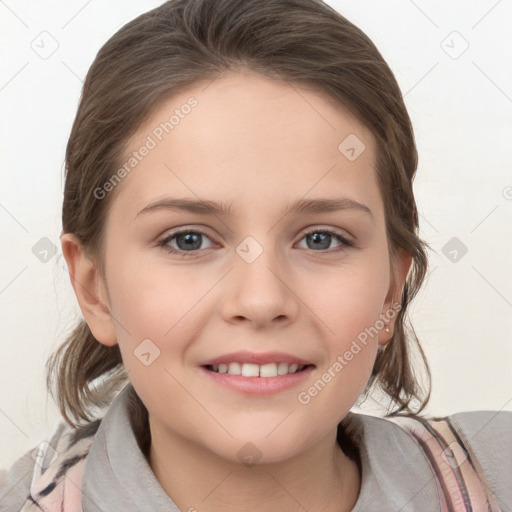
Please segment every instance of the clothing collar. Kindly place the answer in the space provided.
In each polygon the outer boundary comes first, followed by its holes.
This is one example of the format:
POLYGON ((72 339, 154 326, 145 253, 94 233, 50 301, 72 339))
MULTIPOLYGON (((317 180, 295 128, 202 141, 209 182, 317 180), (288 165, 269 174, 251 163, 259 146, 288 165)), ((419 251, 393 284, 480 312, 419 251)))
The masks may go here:
MULTIPOLYGON (((361 460, 362 474, 360 494, 352 512, 391 512, 411 510, 426 512, 438 512, 440 508, 440 499, 433 473, 422 450, 408 434, 397 425, 383 418, 350 412, 344 422, 357 449, 361 460)), ((132 428, 129 411, 129 396, 135 391, 129 382, 114 399, 102 420, 90 448, 85 466, 82 485, 82 512, 103 512, 119 510, 134 512, 181 512, 165 492, 156 478, 140 448, 132 428)), ((339 427, 338 437, 343 431, 339 427)))

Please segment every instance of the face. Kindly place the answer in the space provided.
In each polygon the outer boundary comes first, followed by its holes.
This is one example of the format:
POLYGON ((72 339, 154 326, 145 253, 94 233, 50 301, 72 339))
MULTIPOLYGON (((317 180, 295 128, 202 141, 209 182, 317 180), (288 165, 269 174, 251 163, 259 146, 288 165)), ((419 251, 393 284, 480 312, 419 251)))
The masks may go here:
POLYGON ((391 275, 383 205, 375 171, 375 144, 371 135, 348 111, 314 92, 257 75, 244 73, 224 75, 208 85, 202 84, 162 103, 132 138, 125 156, 131 170, 118 185, 106 221, 105 288, 114 336, 96 335, 105 344, 118 343, 130 379, 149 412, 152 431, 176 439, 182 439, 233 461, 240 459, 241 448, 252 442, 262 462, 283 460, 311 448, 331 434, 361 394, 369 377, 379 346, 390 338, 379 322, 396 301, 391 275), (216 211, 185 205, 185 201, 207 201, 225 209, 216 211), (326 208, 320 201, 338 201, 336 208, 326 208), (180 207, 170 200, 182 200, 180 207))

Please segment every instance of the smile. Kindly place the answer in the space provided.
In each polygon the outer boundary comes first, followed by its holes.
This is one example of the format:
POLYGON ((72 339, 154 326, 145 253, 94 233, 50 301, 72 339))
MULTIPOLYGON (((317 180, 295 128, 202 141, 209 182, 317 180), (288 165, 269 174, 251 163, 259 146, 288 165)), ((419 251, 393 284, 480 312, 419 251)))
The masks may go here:
POLYGON ((293 388, 304 387, 315 369, 315 364, 299 365, 295 363, 266 363, 262 365, 251 363, 243 363, 234 362, 230 363, 220 363, 216 365, 205 365, 199 368, 211 383, 244 395, 261 396, 266 396, 280 393, 293 388))
POLYGON ((227 374, 248 377, 257 377, 268 378, 297 373, 303 370, 307 365, 289 364, 285 362, 275 363, 270 363, 261 365, 249 363, 244 363, 232 362, 227 364, 223 363, 216 365, 207 365, 206 368, 214 372, 222 374, 227 374))

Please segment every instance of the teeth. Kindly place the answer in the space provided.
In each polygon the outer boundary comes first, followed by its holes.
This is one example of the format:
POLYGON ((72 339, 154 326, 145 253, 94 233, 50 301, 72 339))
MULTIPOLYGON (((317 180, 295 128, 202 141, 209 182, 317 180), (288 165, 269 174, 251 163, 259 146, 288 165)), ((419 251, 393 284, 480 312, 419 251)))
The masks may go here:
POLYGON ((223 374, 227 373, 231 375, 241 375, 245 377, 274 377, 288 374, 292 374, 302 370, 304 365, 281 363, 271 363, 260 365, 249 363, 240 364, 236 362, 226 364, 222 363, 218 365, 212 365, 212 371, 223 374))
POLYGON ((230 363, 228 369, 228 373, 232 375, 241 375, 242 372, 241 371, 242 369, 240 364, 238 363, 230 363))
POLYGON ((242 367, 242 375, 246 377, 258 377, 259 375, 259 365, 255 364, 243 364, 242 367))
POLYGON ((271 364, 266 364, 261 366, 259 369, 259 376, 262 377, 275 377, 278 375, 277 371, 277 367, 276 363, 269 363, 271 364))
POLYGON ((286 363, 279 363, 277 370, 278 375, 284 375, 288 373, 288 371, 289 365, 286 363))

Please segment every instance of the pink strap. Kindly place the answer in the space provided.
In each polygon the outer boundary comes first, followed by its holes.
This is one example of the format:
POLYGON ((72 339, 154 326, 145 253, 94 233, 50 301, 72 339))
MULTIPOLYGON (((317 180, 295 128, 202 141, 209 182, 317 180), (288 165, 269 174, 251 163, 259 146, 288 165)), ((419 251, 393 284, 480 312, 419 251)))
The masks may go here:
POLYGON ((462 431, 452 418, 435 419, 416 419, 406 416, 395 416, 387 418, 401 427, 415 440, 424 451, 435 476, 441 499, 441 512, 467 512, 467 510, 493 512, 501 512, 486 477, 478 461, 462 431))
POLYGON ((68 447, 71 436, 64 434, 58 438, 57 444, 53 446, 46 442, 40 443, 38 452, 34 456, 35 460, 33 476, 30 487, 30 494, 19 512, 39 512, 43 510, 47 512, 82 512, 82 499, 81 494, 82 482, 87 456, 93 437, 87 437, 68 447))

